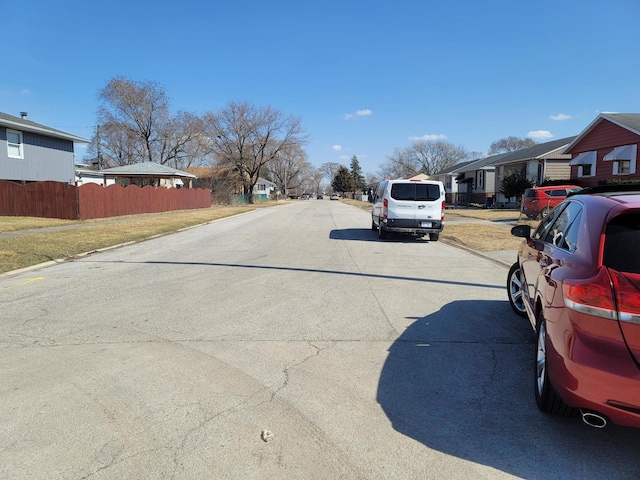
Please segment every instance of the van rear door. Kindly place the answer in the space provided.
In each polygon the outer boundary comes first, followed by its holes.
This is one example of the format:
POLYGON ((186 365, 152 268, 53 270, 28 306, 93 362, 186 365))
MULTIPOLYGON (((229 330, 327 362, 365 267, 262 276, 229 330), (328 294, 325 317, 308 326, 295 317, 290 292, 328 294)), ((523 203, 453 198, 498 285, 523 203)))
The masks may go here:
POLYGON ((425 183, 427 184, 416 184, 416 199, 415 218, 425 227, 432 227, 428 223, 432 220, 441 220, 442 216, 441 207, 442 209, 441 192, 439 184, 425 183))

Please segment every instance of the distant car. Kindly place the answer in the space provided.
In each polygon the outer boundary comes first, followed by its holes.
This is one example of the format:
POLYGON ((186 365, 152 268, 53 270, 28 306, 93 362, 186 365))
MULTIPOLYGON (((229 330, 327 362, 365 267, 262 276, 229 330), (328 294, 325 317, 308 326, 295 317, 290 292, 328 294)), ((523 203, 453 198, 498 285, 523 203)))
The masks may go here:
POLYGON ((559 186, 536 187, 526 189, 523 196, 520 211, 532 219, 545 218, 549 213, 554 208, 564 200, 568 195, 581 189, 581 187, 574 185, 557 185, 559 186))
POLYGON ((322 194, 318 194, 317 197, 317 199, 323 199, 323 195, 322 194))
POLYGON ((305 193, 301 196, 301 200, 308 200, 310 199, 310 195, 305 193))
POLYGON ((640 184, 588 188, 571 195, 542 220, 534 232, 528 224, 512 227, 512 234, 525 239, 518 252, 518 260, 510 269, 507 280, 508 299, 515 312, 527 318, 536 332, 534 382, 536 403, 543 412, 570 416, 580 410, 584 423, 601 429, 610 421, 619 425, 640 428, 640 254, 640 184))
POLYGON ((340 196, 339 195, 334 193, 330 196, 330 200, 339 200, 340 196))

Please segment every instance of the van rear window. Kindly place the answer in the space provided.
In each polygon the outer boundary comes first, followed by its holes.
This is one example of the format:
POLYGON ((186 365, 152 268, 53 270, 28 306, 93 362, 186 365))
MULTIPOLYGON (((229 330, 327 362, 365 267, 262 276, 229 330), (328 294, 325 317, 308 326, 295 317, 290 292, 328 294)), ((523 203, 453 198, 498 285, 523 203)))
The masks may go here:
POLYGON ((434 201, 440 199, 440 190, 439 185, 435 184, 403 183, 392 184, 391 191, 391 198, 396 200, 415 201, 434 201))
POLYGON ((603 264, 620 272, 633 273, 640 273, 640 255, 637 254, 640 250, 640 214, 627 214, 615 218, 606 226, 603 264))

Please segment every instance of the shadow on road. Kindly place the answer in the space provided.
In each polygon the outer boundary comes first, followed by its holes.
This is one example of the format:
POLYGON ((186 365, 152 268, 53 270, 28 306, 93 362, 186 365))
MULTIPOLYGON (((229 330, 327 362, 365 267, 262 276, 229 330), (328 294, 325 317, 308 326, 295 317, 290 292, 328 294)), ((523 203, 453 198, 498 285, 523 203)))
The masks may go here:
POLYGON ((380 377, 377 400, 397 431, 420 442, 430 448, 522 478, 640 478, 640 468, 637 458, 640 431, 612 426, 600 431, 584 425, 578 417, 563 418, 542 414, 537 408, 533 399, 533 374, 534 336, 528 323, 511 312, 507 301, 473 301, 454 301, 437 312, 417 320, 391 346, 380 377))
POLYGON ((407 243, 407 242, 416 243, 429 243, 428 238, 418 237, 414 237, 407 235, 393 234, 395 233, 389 231, 387 239, 383 240, 379 239, 377 232, 370 229, 365 229, 352 228, 348 229, 335 229, 330 232, 330 239, 340 240, 364 241, 369 242, 373 241, 378 242, 387 242, 391 241, 407 243))

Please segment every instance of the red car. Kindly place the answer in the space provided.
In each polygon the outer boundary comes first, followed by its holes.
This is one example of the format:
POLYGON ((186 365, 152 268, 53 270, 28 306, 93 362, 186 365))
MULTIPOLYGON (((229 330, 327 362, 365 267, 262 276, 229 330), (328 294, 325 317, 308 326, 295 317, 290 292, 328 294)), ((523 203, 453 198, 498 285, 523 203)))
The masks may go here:
POLYGON ((581 189, 581 187, 574 185, 556 185, 558 186, 535 187, 526 189, 523 196, 521 206, 521 212, 532 219, 545 218, 549 212, 564 200, 568 195, 581 189))
POLYGON ((510 270, 507 282, 509 302, 516 313, 528 318, 536 333, 535 367, 534 372, 536 403, 543 412, 570 415, 580 412, 584 421, 591 426, 602 428, 610 421, 619 425, 640 428, 640 185, 588 188, 570 196, 545 218, 533 232, 527 224, 513 227, 512 234, 524 238, 517 261, 510 270))

